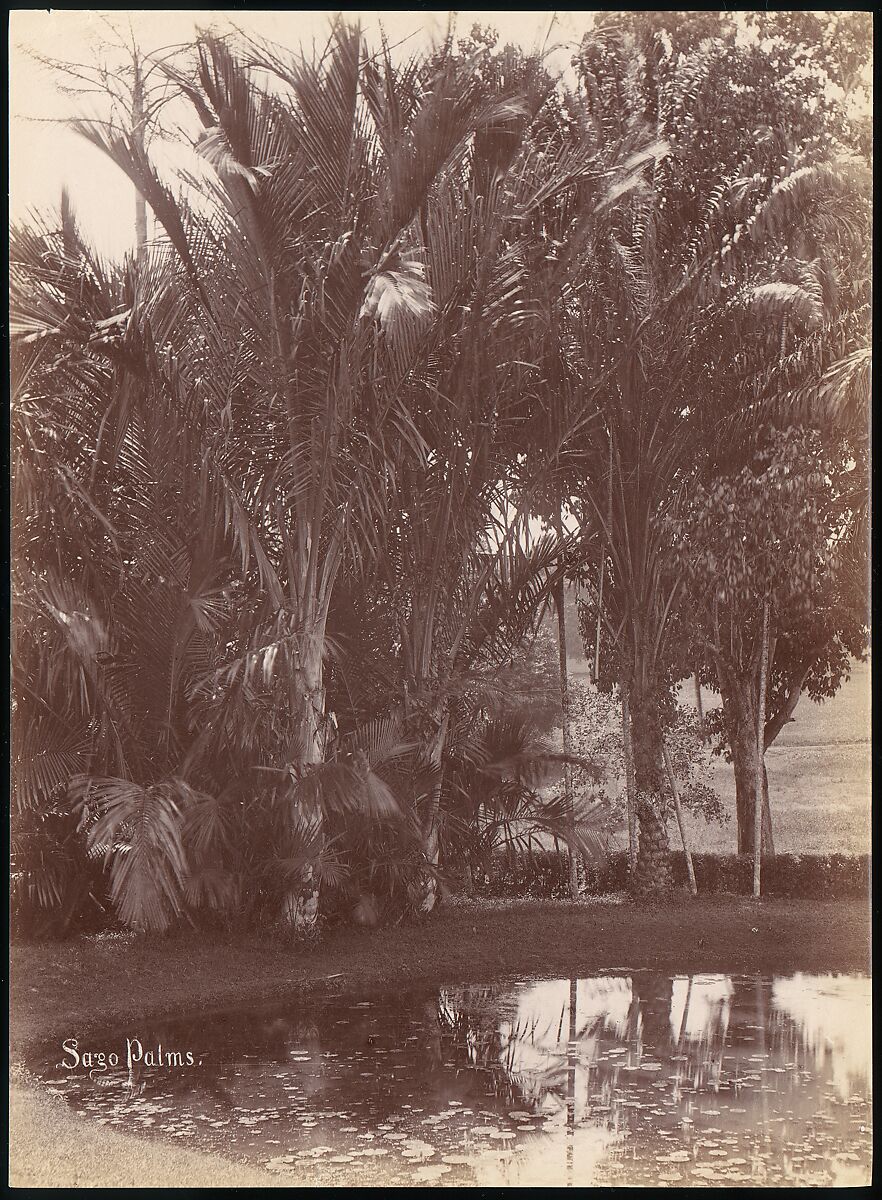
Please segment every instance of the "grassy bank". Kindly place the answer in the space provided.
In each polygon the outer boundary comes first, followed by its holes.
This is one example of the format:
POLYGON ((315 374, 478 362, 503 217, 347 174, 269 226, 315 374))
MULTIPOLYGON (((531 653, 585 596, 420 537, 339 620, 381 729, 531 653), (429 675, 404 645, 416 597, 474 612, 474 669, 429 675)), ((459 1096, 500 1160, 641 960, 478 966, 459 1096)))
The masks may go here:
POLYGON ((60 1099, 22 1083, 13 1086, 10 1093, 10 1183, 13 1188, 36 1187, 76 1188, 201 1187, 280 1187, 278 1178, 267 1172, 189 1148, 175 1147, 170 1151, 167 1145, 114 1130, 91 1122, 73 1111, 60 1099))
POLYGON ((785 973, 794 971, 867 970, 869 965, 869 911, 864 901, 762 901, 722 896, 643 907, 633 903, 512 901, 447 907, 427 921, 369 932, 343 929, 308 951, 270 937, 211 938, 201 935, 153 939, 116 937, 17 946, 12 950, 11 1039, 15 1053, 43 1037, 65 1036, 136 1015, 158 1015, 192 1007, 221 1007, 284 998, 299 988, 374 989, 413 982, 478 982, 502 975, 573 976, 615 967, 646 968, 675 972, 785 973))
MULTIPOLYGON (((871 837, 870 824, 870 663, 853 662, 850 676, 833 697, 818 705, 804 696, 798 705, 792 722, 786 725, 766 755, 776 848, 779 852, 864 854, 869 851, 871 837)), ((708 824, 687 814, 687 832, 694 851, 733 853, 737 837, 733 767, 720 758, 712 762, 712 784, 730 815, 727 825, 708 824)), ((720 697, 704 692, 705 709, 720 705, 720 697)), ((688 683, 680 690, 683 704, 694 703, 688 683)), ((677 845, 678 830, 672 828, 671 845, 677 845)))

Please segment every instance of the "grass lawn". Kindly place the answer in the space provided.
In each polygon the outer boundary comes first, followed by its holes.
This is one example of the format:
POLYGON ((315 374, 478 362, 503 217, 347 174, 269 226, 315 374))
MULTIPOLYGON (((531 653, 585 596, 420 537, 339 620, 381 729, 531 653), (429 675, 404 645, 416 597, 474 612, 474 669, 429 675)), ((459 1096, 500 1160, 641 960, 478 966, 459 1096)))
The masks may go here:
MULTIPOLYGON (((870 663, 854 663, 850 680, 830 699, 819 705, 804 697, 798 704, 793 722, 787 725, 766 754, 776 851, 796 854, 821 853, 868 854, 871 847, 870 663)), ((713 759, 711 783, 730 818, 722 825, 684 814, 689 846, 693 852, 732 854, 738 849, 733 767, 721 758, 713 759)), ((681 844, 676 822, 672 818, 669 829, 670 847, 680 850, 681 844)), ((694 706, 694 691, 685 683, 681 689, 681 703, 694 706)), ((627 847, 627 831, 621 830, 611 840, 611 846, 621 849, 627 847)), ((705 708, 719 706, 719 697, 704 692, 705 708)))
MULTIPOLYGON (((870 780, 869 743, 853 745, 843 743, 805 744, 774 744, 766 754, 776 850, 781 852, 800 853, 868 853, 870 848, 870 780)), ((698 852, 735 853, 737 841, 734 780, 731 766, 720 760, 713 764, 713 786, 731 815, 727 823, 721 825, 685 814, 690 848, 698 852)), ((672 847, 681 847, 676 826, 673 822, 669 840, 672 847)))
MULTIPOLYGON (((819 705, 803 697, 797 707, 793 722, 787 725, 766 754, 776 850, 794 853, 868 853, 870 849, 870 664, 855 663, 851 677, 834 697, 819 705)), ((696 851, 734 853, 737 841, 734 778, 731 766, 718 759, 714 764, 714 786, 731 815, 729 823, 720 826, 689 818, 690 848, 696 851)), ((671 846, 679 846, 679 841, 672 830, 671 846)))

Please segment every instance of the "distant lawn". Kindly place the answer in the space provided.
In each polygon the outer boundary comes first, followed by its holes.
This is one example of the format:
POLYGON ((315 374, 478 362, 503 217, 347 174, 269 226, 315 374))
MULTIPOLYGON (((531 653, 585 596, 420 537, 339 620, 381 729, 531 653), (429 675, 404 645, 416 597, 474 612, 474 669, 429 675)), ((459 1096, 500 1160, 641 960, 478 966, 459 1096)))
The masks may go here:
MULTIPOLYGON (((834 744, 773 746, 767 754, 767 763, 776 850, 797 853, 868 853, 870 846, 870 780, 869 743, 851 745, 834 744)), ((731 815, 726 825, 710 824, 687 815, 686 820, 690 849, 697 851, 735 852, 737 840, 734 779, 731 766, 721 761, 714 764, 714 786, 731 815)), ((679 846, 679 834, 674 823, 671 830, 671 844, 679 846)))
MULTIPOLYGON (((870 853, 871 760, 870 755, 870 665, 856 663, 850 679, 833 698, 819 705, 804 697, 797 708, 794 721, 785 728, 766 756, 776 851, 795 853, 870 853)), ((721 758, 712 761, 713 785, 731 818, 725 825, 713 824, 685 815, 690 849, 699 852, 735 853, 737 846, 734 773, 731 766, 721 758)), ((686 684, 681 691, 681 703, 694 704, 694 691, 686 684)), ((670 846, 681 847, 676 823, 671 820, 670 846)), ((706 708, 719 706, 719 698, 709 693, 703 694, 706 708)), ((613 839, 613 844, 622 849, 627 843, 626 832, 613 839)))
MULTIPOLYGON (((855 664, 851 678, 831 700, 817 706, 805 697, 797 707, 794 722, 788 725, 768 752, 766 758, 776 850, 795 853, 868 853, 870 849, 870 664, 855 664)), ((720 759, 714 763, 714 786, 731 815, 729 823, 721 826, 686 818, 691 850, 732 852, 736 849, 735 798, 734 778, 731 766, 720 759)), ((671 832, 671 845, 680 845, 675 825, 671 832)))

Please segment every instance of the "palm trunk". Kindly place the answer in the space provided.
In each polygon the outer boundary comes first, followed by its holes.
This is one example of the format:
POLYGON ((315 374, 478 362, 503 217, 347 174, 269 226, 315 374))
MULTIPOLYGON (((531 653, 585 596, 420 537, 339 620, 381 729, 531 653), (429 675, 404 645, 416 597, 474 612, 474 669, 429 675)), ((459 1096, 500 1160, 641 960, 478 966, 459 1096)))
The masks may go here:
MULTIPOLYGON (((299 670, 295 673, 292 685, 293 697, 300 706, 299 733, 295 767, 301 777, 308 773, 310 768, 322 762, 324 753, 323 737, 324 692, 321 646, 319 641, 311 637, 306 639, 299 670)), ((298 934, 307 934, 315 931, 319 906, 319 883, 315 867, 309 863, 304 869, 298 882, 286 895, 283 902, 283 923, 298 934)), ((322 828, 321 808, 306 810, 298 807, 292 816, 291 827, 292 850, 296 848, 299 841, 312 839, 322 828)))
POLYGON ((653 687, 644 685, 640 688, 632 687, 630 702, 632 745, 636 791, 636 808, 638 828, 638 850, 633 887, 636 895, 646 896, 666 890, 670 885, 669 845, 666 820, 667 810, 663 778, 663 736, 659 710, 653 687))
POLYGON ((435 775, 428 809, 423 827, 424 851, 427 866, 420 903, 420 911, 426 914, 432 911, 437 904, 438 894, 438 882, 437 873, 440 862, 440 843, 439 816, 443 780, 442 770, 449 718, 449 713, 435 713, 436 731, 428 750, 427 763, 435 775))
POLYGON ((763 604, 762 640, 760 661, 759 692, 756 723, 756 766, 755 783, 753 896, 759 898, 761 890, 761 874, 763 810, 764 752, 767 673, 769 654, 769 600, 765 597, 763 604))
POLYGON ((625 773, 626 801, 629 843, 628 844, 629 874, 632 881, 635 877, 636 869, 637 845, 636 790, 632 750, 629 690, 627 682, 623 681, 621 685, 623 736, 623 749, 625 773))

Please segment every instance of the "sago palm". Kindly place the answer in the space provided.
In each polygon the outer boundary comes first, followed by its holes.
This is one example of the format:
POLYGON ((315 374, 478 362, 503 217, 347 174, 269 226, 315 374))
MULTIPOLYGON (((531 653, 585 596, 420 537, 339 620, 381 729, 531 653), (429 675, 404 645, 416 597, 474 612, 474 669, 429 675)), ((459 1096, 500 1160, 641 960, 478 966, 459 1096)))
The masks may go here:
MULTIPOLYGON (((296 861, 296 838, 310 840, 321 821, 320 795, 309 783, 328 741, 323 677, 328 611, 341 568, 369 560, 402 494, 404 471, 433 453, 419 425, 440 401, 432 352, 447 331, 456 296, 440 277, 444 265, 468 276, 474 260, 466 225, 459 229, 465 263, 444 262, 445 248, 429 230, 433 202, 455 213, 481 134, 521 119, 525 106, 520 94, 493 94, 468 61, 446 53, 399 67, 367 56, 358 32, 337 24, 325 55, 309 61, 257 46, 236 57, 223 42, 203 37, 196 47, 193 72, 170 72, 203 126, 186 190, 175 195, 127 131, 83 122, 79 129, 117 160, 149 202, 163 235, 118 281, 98 280, 84 247, 67 290, 94 305, 77 326, 70 295, 57 296, 58 281, 40 279, 42 246, 32 247, 37 283, 18 303, 24 317, 21 346, 38 337, 43 364, 61 347, 62 369, 84 373, 97 398, 77 414, 60 483, 89 517, 89 549, 58 557, 63 604, 50 598, 44 608, 70 645, 63 665, 102 746, 90 772, 100 778, 100 836, 147 837, 143 892, 146 923, 161 924, 180 909, 182 854, 173 827, 183 806, 206 812, 231 751, 237 776, 257 763, 287 774, 288 823, 280 854, 296 861), (97 566, 122 573, 118 600, 104 577, 100 602, 66 593, 91 588, 97 566), (437 278, 427 283, 427 244, 434 236, 437 278), (108 607, 123 632, 109 631, 108 607), (152 841, 151 822, 168 828, 152 841)), ((304 886, 292 888, 283 910, 292 922, 314 919, 317 890, 308 867, 304 886)), ((493 247, 486 261, 496 273, 497 310, 505 319, 505 250, 493 247)), ((482 212, 492 231, 493 201, 467 197, 462 217, 482 212)), ((79 394, 71 384, 66 394, 74 410, 79 394)), ((38 467, 31 482, 46 484, 38 467)))

